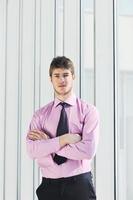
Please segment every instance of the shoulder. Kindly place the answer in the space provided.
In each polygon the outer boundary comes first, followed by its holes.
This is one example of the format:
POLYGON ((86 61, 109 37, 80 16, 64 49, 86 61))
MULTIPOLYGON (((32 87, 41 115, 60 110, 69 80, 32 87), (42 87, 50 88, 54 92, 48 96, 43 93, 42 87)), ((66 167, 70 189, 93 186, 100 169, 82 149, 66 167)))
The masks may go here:
POLYGON ((43 117, 46 113, 47 115, 47 111, 48 113, 50 109, 51 110, 54 103, 54 101, 51 102, 47 104, 42 107, 41 107, 34 112, 34 116, 42 116, 43 114, 43 117))
POLYGON ((99 113, 97 107, 93 104, 89 103, 84 100, 81 99, 77 97, 76 101, 77 103, 77 105, 82 112, 86 115, 86 114, 90 114, 94 113, 98 115, 99 115, 99 113))

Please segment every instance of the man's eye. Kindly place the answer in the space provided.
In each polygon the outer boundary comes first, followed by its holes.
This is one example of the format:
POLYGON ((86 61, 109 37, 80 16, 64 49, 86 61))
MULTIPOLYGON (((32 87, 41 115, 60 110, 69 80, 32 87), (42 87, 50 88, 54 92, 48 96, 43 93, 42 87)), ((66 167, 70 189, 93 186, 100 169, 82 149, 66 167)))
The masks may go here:
POLYGON ((66 77, 70 75, 66 74, 63 76, 66 77))
POLYGON ((55 77, 59 78, 59 75, 55 75, 55 77))

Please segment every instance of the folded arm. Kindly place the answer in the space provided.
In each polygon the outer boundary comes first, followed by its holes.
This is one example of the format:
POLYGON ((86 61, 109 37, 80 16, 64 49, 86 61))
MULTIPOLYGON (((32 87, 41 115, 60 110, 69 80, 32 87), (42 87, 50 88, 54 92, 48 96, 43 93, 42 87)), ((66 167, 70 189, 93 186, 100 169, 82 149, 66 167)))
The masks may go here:
POLYGON ((36 112, 33 117, 29 127, 28 133, 26 138, 26 142, 27 152, 29 156, 33 159, 41 158, 42 157, 49 156, 49 159, 52 159, 52 156, 50 154, 54 153, 54 152, 59 150, 60 148, 59 139, 58 137, 50 139, 51 138, 46 137, 47 135, 45 132, 43 136, 43 134, 41 125, 40 121, 40 115, 36 112), (38 136, 37 133, 35 131, 35 130, 39 131, 38 136), (40 134, 40 139, 39 136, 39 132, 40 134))
POLYGON ((99 115, 95 107, 92 111, 87 114, 86 114, 85 118, 84 125, 82 133, 82 140, 77 143, 73 144, 66 145, 65 147, 55 153, 61 156, 63 156, 69 159, 76 160, 88 159, 92 159, 94 156, 96 152, 98 142, 99 134, 99 115))
POLYGON ((81 140, 81 137, 77 134, 67 134, 67 133, 61 136, 53 138, 49 138, 45 132, 41 131, 40 132, 41 128, 39 121, 39 116, 35 114, 30 125, 26 140, 27 148, 28 155, 33 159, 37 159, 43 157, 47 157, 48 160, 48 156, 50 160, 53 159, 52 156, 52 154, 58 151, 68 144, 72 144, 77 142, 81 140))

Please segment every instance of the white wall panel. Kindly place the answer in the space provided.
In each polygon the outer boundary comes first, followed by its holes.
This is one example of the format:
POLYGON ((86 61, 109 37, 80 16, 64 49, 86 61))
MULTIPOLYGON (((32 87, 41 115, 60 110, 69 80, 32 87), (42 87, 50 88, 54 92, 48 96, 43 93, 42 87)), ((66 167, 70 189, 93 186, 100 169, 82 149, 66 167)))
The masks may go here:
POLYGON ((3 192, 5 188, 5 170, 4 172, 5 164, 4 156, 5 150, 5 84, 6 86, 5 81, 6 67, 5 63, 6 65, 6 3, 5 1, 1 1, 0 4, 0 25, 1 29, 0 34, 0 125, 1 129, 0 134, 0 187, 0 199, 4 199, 3 192))
POLYGON ((96 99, 96 104, 100 112, 101 122, 100 141, 98 150, 96 158, 96 185, 98 197, 98 200, 114 200, 114 108, 113 83, 114 85, 113 78, 113 39, 113 1, 106 1, 102 0, 95 2, 95 59, 96 83, 95 87, 96 99))
POLYGON ((5 191, 4 198, 9 200, 11 196, 13 198, 11 199, 16 199, 17 191, 17 146, 18 124, 17 120, 18 114, 18 63, 18 31, 19 8, 18 10, 19 5, 19 1, 10 1, 7 5, 7 37, 6 66, 6 98, 5 105, 6 103, 5 118, 5 140, 6 138, 5 147, 5 183, 4 188, 5 186, 5 191), (13 180, 13 184, 10 184, 12 183, 8 180, 13 180), (14 12, 11 11, 13 10, 14 12))
POLYGON ((56 52, 55 50, 56 56, 61 55, 63 55, 64 51, 64 17, 65 19, 64 15, 65 17, 64 10, 64 0, 57 0, 56 3, 55 7, 56 11, 55 16, 55 30, 56 28, 55 33, 55 44, 56 52))
POLYGON ((21 158, 21 199, 34 199, 34 165, 30 159, 28 157, 26 153, 25 140, 26 134, 28 130, 29 123, 31 119, 32 113, 33 115, 35 105, 34 100, 35 76, 34 78, 35 66, 35 1, 29 0, 30 1, 23 0, 22 11, 23 9, 22 26, 22 33, 21 37, 22 43, 22 55, 21 53, 22 60, 21 65, 22 65, 21 86, 21 117, 22 122, 21 127, 21 158))

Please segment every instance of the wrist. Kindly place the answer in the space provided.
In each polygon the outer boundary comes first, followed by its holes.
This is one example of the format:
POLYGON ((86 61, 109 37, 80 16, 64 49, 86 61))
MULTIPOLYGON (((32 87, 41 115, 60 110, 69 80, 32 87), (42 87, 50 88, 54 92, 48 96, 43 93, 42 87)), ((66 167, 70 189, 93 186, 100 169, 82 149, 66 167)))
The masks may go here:
POLYGON ((59 142, 61 147, 62 147, 68 144, 67 135, 68 134, 63 134, 65 135, 59 136, 59 142))

